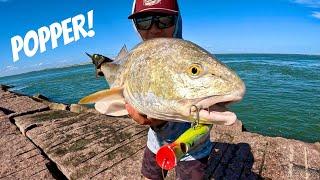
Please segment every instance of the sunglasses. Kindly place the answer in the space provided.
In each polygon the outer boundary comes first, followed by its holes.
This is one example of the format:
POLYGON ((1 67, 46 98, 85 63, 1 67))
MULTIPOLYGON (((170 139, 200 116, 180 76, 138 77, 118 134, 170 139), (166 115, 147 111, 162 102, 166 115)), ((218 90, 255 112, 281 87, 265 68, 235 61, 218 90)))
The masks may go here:
POLYGON ((159 29, 163 29, 171 27, 176 24, 176 22, 177 16, 173 15, 162 15, 152 16, 153 15, 149 16, 139 17, 134 18, 134 22, 138 30, 147 30, 151 29, 152 25, 155 23, 159 29))

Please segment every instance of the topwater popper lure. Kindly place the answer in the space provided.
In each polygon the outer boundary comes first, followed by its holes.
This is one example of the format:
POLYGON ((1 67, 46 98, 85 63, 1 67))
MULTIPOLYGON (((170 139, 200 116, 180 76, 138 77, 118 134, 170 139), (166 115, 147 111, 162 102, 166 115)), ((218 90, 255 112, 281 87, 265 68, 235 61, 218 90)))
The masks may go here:
POLYGON ((194 121, 191 128, 190 128, 186 131, 175 141, 173 143, 162 146, 158 151, 156 155, 156 161, 157 163, 162 169, 169 170, 173 169, 177 164, 178 161, 192 149, 198 145, 204 142, 209 134, 210 128, 211 130, 212 125, 199 124, 199 109, 197 106, 193 105, 190 109, 191 112, 194 111, 196 112, 196 116, 195 120, 192 116, 190 116, 194 121))

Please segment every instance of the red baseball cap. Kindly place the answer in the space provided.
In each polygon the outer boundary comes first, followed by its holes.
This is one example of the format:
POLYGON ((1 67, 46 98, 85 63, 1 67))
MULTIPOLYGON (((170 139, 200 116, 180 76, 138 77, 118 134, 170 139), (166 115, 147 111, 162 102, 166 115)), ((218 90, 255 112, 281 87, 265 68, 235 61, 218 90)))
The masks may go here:
POLYGON ((131 19, 135 17, 136 15, 144 13, 152 12, 170 14, 174 15, 178 14, 179 9, 178 6, 177 0, 135 0, 135 5, 133 13, 127 18, 131 19))

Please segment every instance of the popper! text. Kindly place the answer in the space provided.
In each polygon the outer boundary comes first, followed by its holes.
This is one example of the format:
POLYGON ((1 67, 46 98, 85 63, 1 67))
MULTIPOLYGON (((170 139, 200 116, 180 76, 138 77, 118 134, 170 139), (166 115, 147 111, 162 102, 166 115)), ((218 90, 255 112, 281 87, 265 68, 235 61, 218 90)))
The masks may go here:
POLYGON ((26 56, 31 57, 35 55, 39 51, 41 53, 46 51, 50 40, 51 48, 54 49, 58 47, 58 40, 62 35, 63 39, 64 45, 66 45, 72 42, 78 41, 80 38, 80 33, 83 38, 89 37, 93 37, 95 35, 95 31, 93 29, 93 9, 87 13, 87 16, 80 14, 75 16, 71 18, 68 18, 60 22, 56 22, 52 23, 49 27, 45 26, 39 28, 37 31, 33 30, 28 31, 24 37, 17 35, 11 38, 11 42, 12 52, 13 61, 15 62, 19 60, 19 54, 23 50, 26 56))

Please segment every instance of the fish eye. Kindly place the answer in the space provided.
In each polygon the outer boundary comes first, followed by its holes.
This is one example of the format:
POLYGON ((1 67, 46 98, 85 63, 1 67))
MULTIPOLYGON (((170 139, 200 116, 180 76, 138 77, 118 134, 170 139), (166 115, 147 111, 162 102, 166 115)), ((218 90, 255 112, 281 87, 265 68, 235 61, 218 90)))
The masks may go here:
POLYGON ((193 64, 189 66, 187 71, 188 75, 195 77, 196 76, 200 76, 198 75, 202 74, 203 70, 202 66, 199 64, 193 64))

